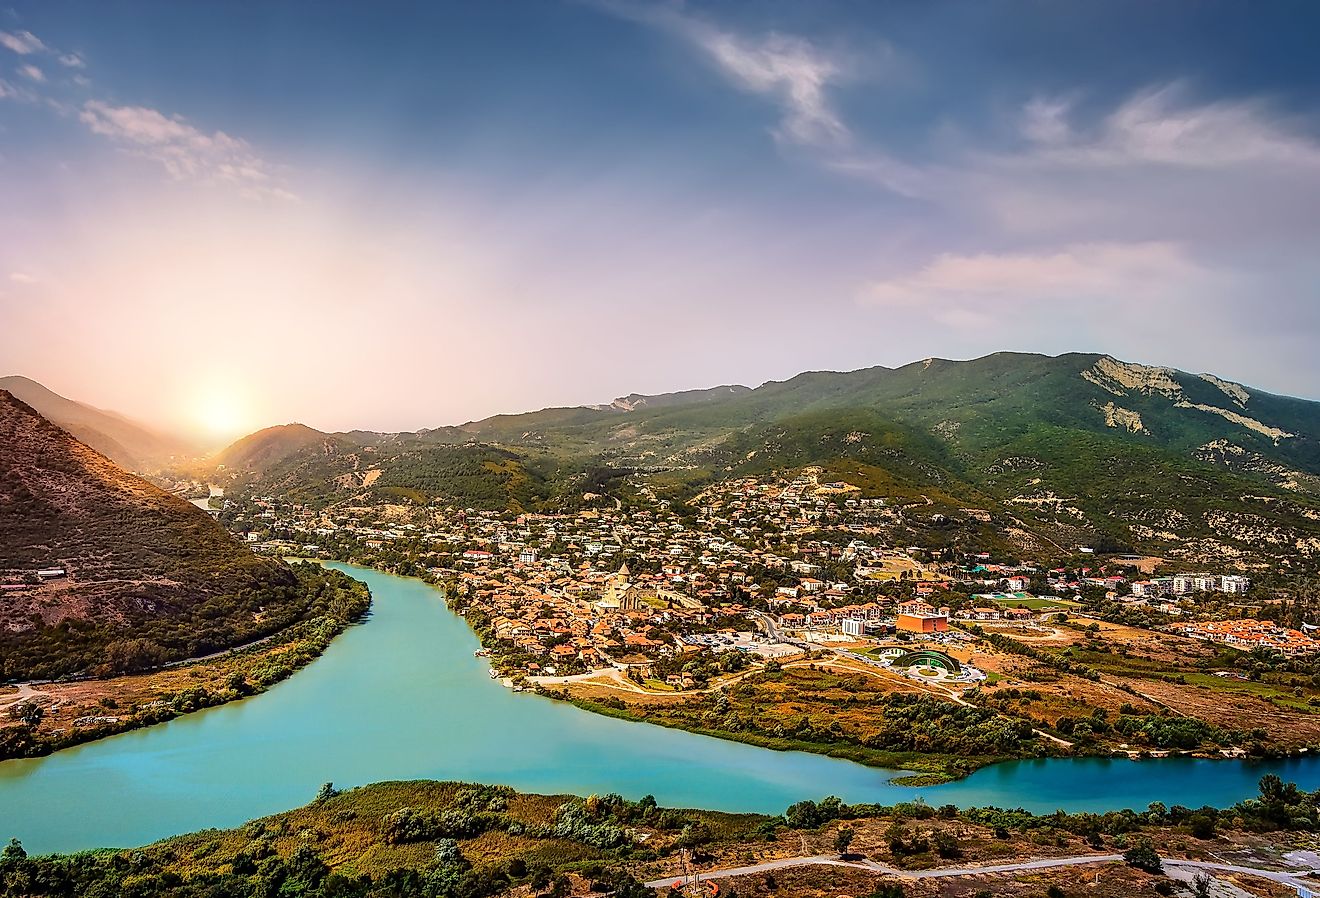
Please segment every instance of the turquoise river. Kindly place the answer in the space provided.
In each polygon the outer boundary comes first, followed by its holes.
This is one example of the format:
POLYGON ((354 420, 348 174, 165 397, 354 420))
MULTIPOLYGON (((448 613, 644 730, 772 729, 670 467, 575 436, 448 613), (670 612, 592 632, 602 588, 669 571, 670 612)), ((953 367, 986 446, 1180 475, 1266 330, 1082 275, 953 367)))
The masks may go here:
POLYGON ((228 826, 308 802, 323 781, 349 786, 390 779, 455 779, 499 783, 537 792, 653 794, 663 805, 777 813, 796 800, 835 794, 846 800, 888 802, 920 796, 935 804, 1020 806, 1035 811, 1143 808, 1154 800, 1190 806, 1227 805, 1254 793, 1260 775, 1273 771, 1310 789, 1320 788, 1320 768, 1313 759, 1265 764, 1187 759, 1159 760, 1060 759, 999 764, 956 783, 919 789, 891 785, 891 772, 812 754, 778 752, 673 730, 599 716, 538 696, 515 693, 490 679, 476 639, 463 620, 446 609, 440 592, 419 581, 336 564, 369 585, 375 598, 370 619, 346 632, 312 665, 264 695, 37 759, 0 763, 0 841, 17 835, 32 852, 140 845, 175 833, 228 826))

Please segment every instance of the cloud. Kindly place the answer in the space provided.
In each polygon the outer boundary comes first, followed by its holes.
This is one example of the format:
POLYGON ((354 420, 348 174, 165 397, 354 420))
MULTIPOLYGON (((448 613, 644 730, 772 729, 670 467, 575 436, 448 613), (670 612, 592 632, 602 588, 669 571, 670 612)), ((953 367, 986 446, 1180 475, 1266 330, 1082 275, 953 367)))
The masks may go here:
POLYGON ((136 106, 114 106, 95 100, 84 104, 79 118, 93 133, 106 137, 136 154, 160 163, 173 179, 232 185, 249 197, 291 199, 294 195, 278 183, 271 165, 259 157, 247 142, 220 131, 208 133, 199 129, 180 116, 170 116, 152 108, 136 106))
POLYGON ((735 83, 749 91, 774 98, 782 107, 782 118, 775 133, 778 138, 800 144, 833 146, 847 143, 852 136, 827 97, 827 88, 839 78, 842 70, 838 63, 802 38, 773 33, 751 42, 705 26, 692 25, 688 27, 697 42, 735 83))
POLYGON ((8 32, 0 31, 0 45, 20 55, 28 55, 46 51, 47 47, 42 41, 29 31, 8 32))
POLYGON ((33 285, 39 281, 35 276, 21 271, 10 272, 9 279, 16 283, 26 285, 33 285))
POLYGON ((1037 163, 1092 167, 1155 165, 1208 169, 1271 164, 1320 169, 1320 148, 1314 140, 1290 128, 1260 100, 1228 100, 1196 104, 1185 102, 1186 88, 1178 83, 1147 88, 1131 97, 1088 131, 1071 125, 1069 102, 1034 100, 1025 107, 1023 135, 1037 147, 1025 159, 1037 163))
MULTIPOLYGON (((773 133, 778 140, 811 149, 809 157, 823 168, 929 204, 956 220, 1027 234, 1062 226, 1069 231, 1064 240, 1113 241, 1121 218, 1151 226, 1141 237, 1158 237, 1156 225, 1204 230, 1234 225, 1210 210, 1258 200, 1257 207, 1281 211, 1282 231, 1308 216, 1303 207, 1314 201, 1320 165, 1320 143, 1259 98, 1194 102, 1187 84, 1177 81, 1149 86, 1089 120, 1072 97, 1037 96, 1021 106, 1014 145, 989 150, 990 137, 948 130, 930 147, 903 155, 850 124, 832 98, 833 89, 858 76, 847 57, 800 36, 774 32, 758 35, 727 29, 670 4, 642 4, 624 0, 595 0, 607 12, 663 30, 699 49, 731 83, 745 91, 774 100, 782 113, 773 133), (1172 171, 1182 180, 1165 180, 1172 171)), ((895 56, 894 49, 882 41, 868 49, 867 58, 895 56)))
POLYGON ((834 147, 848 145, 852 135, 829 98, 829 89, 847 77, 848 68, 843 59, 826 51, 802 37, 772 32, 758 36, 740 35, 666 5, 648 5, 606 0, 598 5, 610 13, 668 31, 698 48, 733 84, 744 91, 771 99, 780 107, 781 118, 772 132, 778 140, 807 146, 834 147))
MULTIPOLYGON (((53 56, 56 62, 65 67, 80 69, 85 67, 85 61, 78 52, 61 52, 45 43, 30 31, 6 32, 0 31, 0 45, 22 56, 45 54, 53 56)), ((35 80, 44 80, 43 77, 35 80)))
MULTIPOLYGON (((746 92, 772 99, 780 107, 781 117, 772 133, 778 141, 810 148, 823 167, 866 181, 903 196, 921 196, 927 175, 920 166, 907 163, 878 147, 860 145, 830 96, 831 90, 855 77, 848 55, 829 51, 801 36, 770 32, 761 36, 741 35, 665 5, 640 5, 621 0, 598 0, 597 5, 610 13, 673 33, 703 52, 725 77, 746 92)), ((868 55, 873 62, 894 56, 891 46, 881 43, 870 46, 868 55)))
POLYGON ((0 100, 14 100, 24 102, 36 102, 38 98, 34 92, 26 87, 17 85, 0 78, 0 100))
POLYGON ((1249 247, 1272 253, 1320 237, 1320 221, 1313 212, 1320 199, 1320 142, 1262 98, 1193 102, 1181 85, 1160 85, 1141 90, 1101 113, 1084 116, 1070 101, 1034 99, 1024 106, 1017 124, 1019 145, 992 151, 978 149, 970 138, 938 161, 922 166, 915 189, 953 215, 1003 236, 1015 234, 1035 239, 1049 234, 1058 242, 1164 239, 1198 243, 1202 251, 1242 252, 1249 247))
POLYGON ((1048 100, 1041 98, 1035 98, 1026 104, 1023 110, 1021 126, 1022 133, 1028 140, 1038 144, 1049 145, 1058 145, 1069 139, 1071 132, 1067 118, 1071 108, 1071 102, 1064 100, 1048 100))
MULTIPOLYGON (((148 107, 112 104, 99 100, 86 101, 79 110, 58 97, 58 85, 50 84, 44 70, 27 61, 16 69, 33 86, 21 86, 0 79, 0 98, 34 103, 42 102, 63 115, 77 113, 79 120, 94 133, 106 138, 132 154, 158 162, 172 178, 233 187, 246 197, 258 199, 295 199, 295 195, 282 184, 275 167, 261 157, 247 142, 221 131, 205 132, 178 115, 169 115, 148 107)), ((46 54, 61 66, 73 70, 69 79, 76 87, 87 89, 93 84, 81 71, 86 65, 79 53, 64 53, 48 45, 28 31, 0 32, 0 44, 23 56, 46 54)))
POLYGON ((1183 296, 1205 285, 1209 274, 1177 244, 1162 242, 1076 244, 1039 252, 940 254, 920 268, 870 283, 859 298, 864 305, 917 311, 950 326, 961 327, 984 324, 1006 316, 1015 320, 1027 307, 1061 303, 1088 303, 1110 311, 1133 303, 1140 305, 1183 296))
MULTIPOLYGON (((33 56, 52 57, 53 61, 67 68, 80 69, 85 68, 85 62, 78 53, 62 53, 44 42, 29 31, 5 32, 0 30, 0 45, 24 57, 33 56)), ((15 99, 27 102, 38 102, 43 100, 52 107, 62 112, 68 111, 63 103, 27 88, 19 88, 0 79, 0 99, 15 99)), ((49 80, 46 72, 34 62, 26 61, 16 67, 17 73, 34 84, 45 85, 49 80)), ((82 74, 75 74, 72 79, 75 84, 85 87, 91 84, 82 74)))

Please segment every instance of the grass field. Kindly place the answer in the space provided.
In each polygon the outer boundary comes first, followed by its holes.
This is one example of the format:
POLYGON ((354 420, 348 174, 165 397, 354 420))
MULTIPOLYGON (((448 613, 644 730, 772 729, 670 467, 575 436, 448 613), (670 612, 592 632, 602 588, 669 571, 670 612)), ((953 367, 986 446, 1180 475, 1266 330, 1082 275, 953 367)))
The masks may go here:
POLYGON ((1266 744, 1290 750, 1320 743, 1320 690, 1307 676, 1269 671, 1256 680, 1214 674, 1239 672, 1236 656, 1206 643, 1156 631, 1096 621, 1097 632, 1061 625, 1049 639, 1030 640, 1032 646, 1100 674, 1098 683, 1073 674, 1064 673, 1020 655, 986 652, 978 657, 978 666, 999 676, 991 693, 1007 686, 1030 690, 1040 698, 1013 701, 1006 710, 1025 714, 1045 725, 1061 716, 1086 716, 1086 706, 1105 709, 1111 716, 1125 703, 1144 713, 1162 713, 1192 717, 1224 730, 1264 731, 1266 744))
POLYGON ((951 712, 958 710, 942 695, 936 701, 945 714, 913 726, 889 720, 891 696, 929 696, 932 691, 910 680, 872 670, 856 670, 813 665, 786 667, 777 672, 754 673, 719 693, 675 693, 662 697, 617 692, 605 698, 594 691, 574 689, 570 695, 579 706, 597 712, 781 750, 809 751, 856 761, 868 765, 955 778, 994 761, 1036 753, 1038 747, 1028 743, 992 749, 971 747, 993 727, 985 722, 955 719, 951 712))
POLYGON ((1074 610, 1082 607, 1079 603, 1068 600, 1060 600, 1034 597, 1025 599, 994 599, 993 603, 999 607, 1008 608, 1026 608, 1034 611, 1051 610, 1074 610))

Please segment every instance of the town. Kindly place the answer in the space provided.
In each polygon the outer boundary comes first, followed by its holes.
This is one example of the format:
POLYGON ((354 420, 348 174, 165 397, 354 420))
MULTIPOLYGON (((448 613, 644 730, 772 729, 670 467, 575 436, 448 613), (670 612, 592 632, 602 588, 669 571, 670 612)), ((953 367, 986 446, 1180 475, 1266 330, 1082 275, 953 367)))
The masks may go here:
MULTIPOLYGON (((588 497, 582 508, 556 513, 495 512, 446 506, 342 505, 320 510, 269 497, 215 501, 215 513, 259 551, 353 561, 422 577, 445 587, 449 603, 479 635, 493 677, 512 687, 635 701, 678 693, 704 694, 746 677, 749 671, 827 666, 880 678, 886 689, 913 688, 944 700, 976 700, 1002 710, 1005 685, 1028 687, 1025 695, 1040 695, 1042 674, 1020 669, 1031 657, 1068 673, 1053 694, 1014 709, 1059 746, 1073 745, 1078 699, 1071 680, 1089 676, 1118 696, 1136 695, 1141 714, 1168 714, 1178 702, 1156 696, 1163 682, 1213 663, 1224 686, 1246 678, 1224 654, 1198 655, 1196 646, 1304 661, 1320 649, 1309 625, 1294 627, 1267 618, 1276 606, 1254 594, 1252 578, 1238 571, 1155 573, 1159 559, 1098 555, 1079 546, 1066 564, 1052 566, 976 553, 893 544, 912 506, 863 496, 852 485, 827 480, 817 467, 787 474, 719 482, 685 504, 656 497, 641 483, 636 502, 588 497), (1161 646, 1184 645, 1184 656, 1157 670, 1113 669, 1122 676, 1103 677, 1077 660, 1082 652, 1110 652, 1102 636, 1118 647, 1112 658, 1156 660, 1161 646)), ((1248 738, 1224 720, 1223 751, 1236 753, 1248 738)), ((1114 730, 1111 748, 1134 752, 1142 737, 1122 742, 1114 730)), ((1138 713, 1125 697, 1122 714, 1138 713)))

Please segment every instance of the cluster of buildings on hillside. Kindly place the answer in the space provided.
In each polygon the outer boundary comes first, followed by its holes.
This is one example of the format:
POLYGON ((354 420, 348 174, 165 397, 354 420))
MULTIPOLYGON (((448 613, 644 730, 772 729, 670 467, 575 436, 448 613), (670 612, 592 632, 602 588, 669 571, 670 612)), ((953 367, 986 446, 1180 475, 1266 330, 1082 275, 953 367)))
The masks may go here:
POLYGON ((459 582, 465 600, 487 621, 492 639, 528 673, 557 673, 648 664, 664 656, 701 647, 742 650, 774 658, 785 646, 826 633, 859 639, 905 633, 933 636, 948 632, 952 621, 1022 621, 1061 609, 1059 597, 1095 587, 1131 602, 1188 596, 1198 591, 1245 592, 1251 581, 1237 575, 1184 575, 1135 581, 1097 569, 1042 571, 1030 565, 994 563, 987 553, 960 557, 890 544, 903 513, 880 500, 860 497, 853 486, 828 481, 817 468, 792 477, 747 478, 716 483, 685 510, 655 498, 634 507, 593 507, 565 513, 513 515, 469 509, 347 507, 318 511, 276 499, 261 499, 234 522, 264 550, 324 555, 351 546, 398 553, 439 578, 459 582), (1051 593, 1042 600, 1026 590, 1043 582, 1051 593))
POLYGON ((1131 594, 1136 597, 1188 596, 1198 593, 1217 592, 1234 595, 1244 595, 1250 590, 1251 580, 1247 577, 1239 575, 1198 573, 1200 574, 1181 574, 1131 582, 1131 594))
POLYGON ((1301 631, 1281 626, 1272 622, 1253 619, 1236 619, 1222 621, 1185 623, 1174 627, 1175 631, 1189 637, 1218 643, 1242 650, 1265 649, 1277 652, 1287 656, 1305 655, 1320 651, 1320 642, 1301 631))

